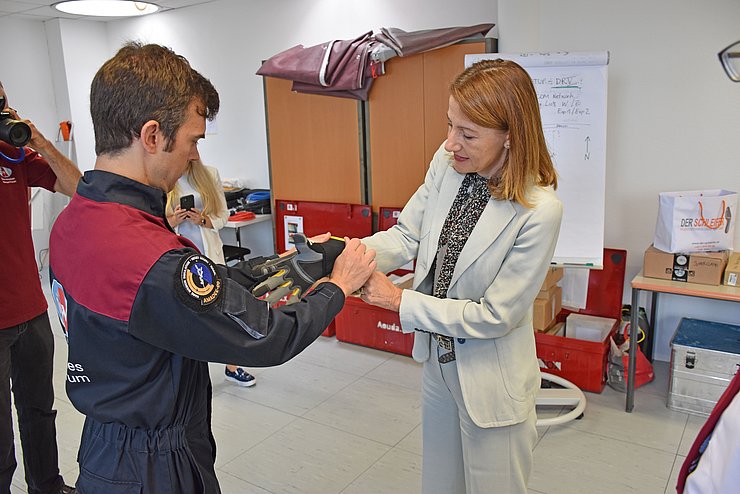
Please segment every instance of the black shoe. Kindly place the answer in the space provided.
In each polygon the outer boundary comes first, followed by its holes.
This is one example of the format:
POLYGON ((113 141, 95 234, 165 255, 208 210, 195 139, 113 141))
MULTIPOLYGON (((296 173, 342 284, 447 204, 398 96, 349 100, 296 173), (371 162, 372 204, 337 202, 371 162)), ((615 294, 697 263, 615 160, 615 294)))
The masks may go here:
POLYGON ((76 488, 71 486, 63 485, 63 487, 59 490, 60 494, 75 494, 76 492, 76 488))

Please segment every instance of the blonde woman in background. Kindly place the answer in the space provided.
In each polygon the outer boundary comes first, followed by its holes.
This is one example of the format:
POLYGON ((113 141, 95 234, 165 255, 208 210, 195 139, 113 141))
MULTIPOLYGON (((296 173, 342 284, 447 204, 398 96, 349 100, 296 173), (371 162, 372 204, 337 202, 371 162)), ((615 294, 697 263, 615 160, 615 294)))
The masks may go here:
MULTIPOLYGON (((186 171, 178 181, 173 190, 168 193, 166 209, 168 222, 176 232, 192 241, 200 252, 217 264, 225 264, 222 241, 218 231, 224 227, 229 218, 229 214, 219 175, 216 168, 204 165, 200 160, 189 161, 186 171), (194 196, 194 208, 186 210, 181 208, 180 198, 189 195, 194 196)), ((225 374, 226 380, 245 387, 253 386, 256 382, 255 377, 239 366, 226 365, 225 374)))

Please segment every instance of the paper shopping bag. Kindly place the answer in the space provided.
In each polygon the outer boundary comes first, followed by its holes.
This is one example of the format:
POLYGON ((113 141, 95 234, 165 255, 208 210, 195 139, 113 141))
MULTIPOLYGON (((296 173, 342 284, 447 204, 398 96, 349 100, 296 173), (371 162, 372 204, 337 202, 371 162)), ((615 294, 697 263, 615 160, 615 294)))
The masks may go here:
POLYGON ((685 253, 729 250, 733 249, 734 228, 736 220, 737 193, 721 189, 679 192, 664 192, 659 194, 659 208, 654 240, 654 246, 660 250, 672 253, 685 253))

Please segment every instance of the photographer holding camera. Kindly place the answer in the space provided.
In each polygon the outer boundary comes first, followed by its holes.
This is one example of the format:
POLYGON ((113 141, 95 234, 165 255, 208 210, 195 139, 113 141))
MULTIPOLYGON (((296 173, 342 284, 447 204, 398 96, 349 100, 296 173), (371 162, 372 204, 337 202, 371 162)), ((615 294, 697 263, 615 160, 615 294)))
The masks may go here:
POLYGON ((65 485, 59 472, 55 425, 54 394, 52 382, 54 342, 47 311, 47 303, 40 284, 31 231, 28 187, 42 187, 53 192, 59 191, 71 197, 81 175, 76 165, 64 156, 27 120, 20 120, 16 111, 8 107, 4 88, 0 82, 0 210, 3 214, 3 234, 0 240, 0 256, 3 260, 0 283, 5 288, 0 294, 0 493, 8 493, 17 463, 15 459, 11 404, 11 380, 16 406, 28 493, 72 493, 74 489, 65 485), (28 142, 35 148, 25 147, 28 142))

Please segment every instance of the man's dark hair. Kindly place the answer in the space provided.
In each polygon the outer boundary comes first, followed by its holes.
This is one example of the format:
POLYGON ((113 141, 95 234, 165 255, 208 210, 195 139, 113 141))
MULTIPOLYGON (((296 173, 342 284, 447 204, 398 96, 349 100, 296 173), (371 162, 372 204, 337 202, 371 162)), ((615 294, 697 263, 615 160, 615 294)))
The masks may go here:
POLYGON ((96 155, 110 154, 114 155, 129 147, 134 139, 140 137, 140 130, 148 120, 157 121, 167 141, 166 152, 172 148, 176 133, 187 117, 187 110, 192 101, 200 102, 204 110, 203 116, 209 120, 214 118, 219 108, 219 96, 210 81, 193 69, 185 58, 160 45, 129 42, 120 49, 115 56, 106 62, 95 75, 91 86, 90 105, 96 143, 95 147, 96 155))

